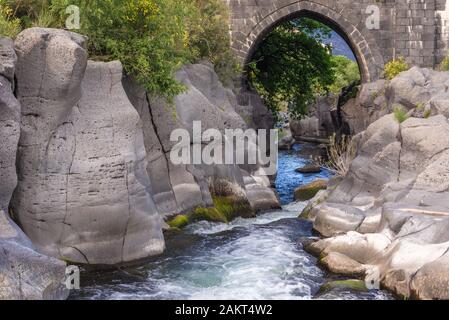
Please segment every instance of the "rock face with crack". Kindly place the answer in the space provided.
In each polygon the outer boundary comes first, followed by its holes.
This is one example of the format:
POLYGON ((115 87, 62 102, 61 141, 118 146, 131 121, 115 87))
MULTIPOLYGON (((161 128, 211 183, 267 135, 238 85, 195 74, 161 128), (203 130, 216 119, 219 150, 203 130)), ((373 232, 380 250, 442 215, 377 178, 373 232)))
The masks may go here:
POLYGON ((21 107, 13 92, 15 70, 17 59, 12 40, 0 37, 0 138, 1 142, 0 165, 0 300, 11 299, 37 300, 44 299, 65 299, 69 293, 63 286, 65 275, 65 263, 46 256, 36 251, 30 240, 10 218, 7 214, 12 194, 17 184, 16 163, 16 157, 20 133, 20 121, 21 107))
POLYGON ((32 300, 65 299, 69 293, 64 285, 65 277, 65 263, 56 259, 38 253, 28 238, 10 219, 3 210, 0 210, 0 300, 32 300))
POLYGON ((19 103, 13 93, 14 76, 14 72, 17 59, 14 49, 13 42, 9 39, 0 37, 0 139, 1 143, 0 164, 0 210, 8 211, 9 203, 13 192, 17 184, 16 161, 17 148, 20 135, 20 116, 21 108, 19 103))
POLYGON ((325 259, 330 270, 345 270, 345 263, 349 260, 364 265, 368 271, 374 268, 379 272, 381 285, 401 296, 423 299, 443 299, 448 297, 449 266, 447 256, 449 249, 449 238, 447 231, 449 220, 449 122, 444 112, 433 109, 431 102, 444 96, 449 84, 449 73, 442 73, 418 68, 414 68, 392 80, 385 95, 408 110, 410 117, 401 123, 391 114, 383 116, 355 138, 360 147, 347 175, 336 188, 320 195, 323 201, 314 200, 313 216, 315 229, 328 238, 314 244, 315 252, 324 256, 334 253, 345 255, 336 259, 325 259), (425 115, 421 112, 424 105, 432 112, 425 115))
POLYGON ((151 196, 151 184, 146 169, 146 156, 141 119, 129 101, 121 83, 122 77, 122 67, 119 62, 103 63, 87 62, 87 54, 84 45, 85 39, 78 35, 64 31, 48 29, 27 29, 16 39, 16 50, 18 54, 17 83, 17 95, 22 105, 21 135, 18 158, 19 183, 12 201, 12 207, 20 224, 36 246, 46 254, 74 262, 94 264, 113 264, 135 260, 163 252, 164 242, 161 230, 161 221, 151 196))
MULTIPOLYGON (((19 59, 16 70, 17 86, 17 97, 22 106, 20 127, 21 131, 17 160, 18 184, 10 204, 16 220, 39 250, 51 256, 70 261, 89 264, 114 264, 133 261, 161 253, 165 246, 162 231, 163 219, 188 212, 200 207, 208 208, 214 205, 214 196, 226 197, 245 204, 248 214, 279 207, 279 201, 260 165, 247 166, 211 164, 174 164, 169 157, 177 141, 171 141, 172 130, 185 129, 192 134, 194 121, 201 121, 202 133, 215 127, 223 133, 227 129, 247 129, 248 125, 237 112, 237 97, 221 85, 212 65, 206 63, 184 66, 175 77, 187 87, 186 93, 176 96, 172 105, 160 98, 148 97, 144 90, 123 74, 121 62, 106 63, 87 61, 85 38, 74 33, 51 29, 32 28, 21 33, 14 44, 19 59)), ((196 145, 202 150, 209 147, 200 141, 196 145)), ((256 118, 252 123, 267 121, 256 118)))
MULTIPOLYGON (((223 135, 226 129, 247 129, 248 125, 236 111, 244 107, 237 106, 237 99, 232 91, 223 87, 210 62, 184 66, 176 75, 176 78, 187 87, 186 92, 175 97, 172 106, 161 98, 147 97, 145 90, 139 86, 130 78, 124 79, 123 83, 129 98, 140 115, 144 124, 144 137, 148 160, 147 171, 152 181, 157 181, 152 188, 152 193, 158 210, 164 217, 168 218, 180 213, 187 213, 195 208, 213 206, 213 196, 225 196, 234 197, 236 201, 246 202, 250 211, 257 212, 279 207, 279 201, 271 187, 269 179, 259 174, 260 166, 239 166, 235 164, 174 164, 171 160, 171 154, 178 141, 171 141, 171 133, 176 129, 184 129, 192 138, 193 132, 193 122, 201 122, 201 135, 209 129, 218 129, 223 135)), ((195 152, 195 147, 202 151, 207 147, 207 143, 192 140, 191 155, 195 152)), ((253 120, 250 124, 255 125, 253 120)))

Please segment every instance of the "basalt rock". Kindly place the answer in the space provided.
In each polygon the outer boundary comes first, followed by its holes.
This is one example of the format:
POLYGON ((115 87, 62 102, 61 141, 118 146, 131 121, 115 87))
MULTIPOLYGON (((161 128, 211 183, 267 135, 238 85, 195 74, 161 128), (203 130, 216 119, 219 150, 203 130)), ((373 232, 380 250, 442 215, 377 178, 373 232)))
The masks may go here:
POLYGON ((67 289, 64 285, 66 267, 65 263, 56 259, 45 256, 36 251, 34 247, 26 236, 2 210, 0 210, 0 300, 33 300, 66 299, 69 293, 67 289))
POLYGON ((151 197, 151 183, 146 170, 146 158, 141 119, 127 97, 121 83, 122 67, 119 62, 103 63, 89 62, 87 67, 87 54, 84 47, 85 39, 79 35, 59 30, 34 28, 26 30, 17 37, 16 44, 18 55, 17 80, 17 96, 22 105, 21 139, 19 145, 18 161, 19 183, 12 200, 12 207, 18 221, 35 245, 45 254, 75 262, 93 264, 112 264, 130 261, 161 253, 165 246, 161 229, 162 222, 151 197))
MULTIPOLYGON (((245 199, 249 206, 256 212, 279 207, 279 201, 270 186, 270 180, 257 176, 260 166, 245 166, 241 168, 235 164, 214 164, 210 165, 202 164, 174 164, 171 160, 171 154, 176 143, 170 140, 171 133, 177 129, 185 129, 192 137, 194 121, 201 122, 201 134, 210 129, 219 129, 223 134, 225 129, 245 129, 249 126, 236 111, 242 106, 237 105, 237 99, 232 91, 223 87, 210 62, 184 66, 176 75, 176 78, 187 87, 186 93, 176 96, 172 105, 162 99, 153 97, 147 97, 144 89, 139 86, 130 78, 124 79, 124 86, 131 101, 143 120, 143 126, 145 145, 148 160, 147 171, 152 181, 159 181, 152 188, 152 193, 159 212, 167 219, 181 213, 189 213, 196 208, 206 208, 214 206, 212 196, 231 196, 241 200, 245 199)), ((194 147, 198 147, 202 152, 207 144, 192 141, 191 154, 195 152, 194 147)))
MULTIPOLYGON (((344 255, 378 274, 381 285, 400 296, 421 299, 447 299, 447 278, 449 239, 446 231, 449 225, 449 122, 444 112, 437 112, 435 108, 427 117, 419 117, 422 104, 431 106, 435 98, 444 96, 448 74, 414 68, 403 73, 391 82, 384 93, 384 97, 414 112, 413 116, 401 123, 391 114, 382 117, 357 136, 358 146, 357 156, 350 167, 349 173, 334 190, 329 192, 326 201, 309 208, 315 218, 314 228, 328 238, 313 244, 313 252, 324 256, 336 253, 344 255)), ((327 260, 329 269, 338 270, 339 265, 331 255, 327 260)))
POLYGON ((14 49, 14 43, 11 39, 0 36, 0 75, 6 78, 12 85, 14 88, 14 77, 17 60, 17 56, 14 49))
POLYGON ((20 105, 12 91, 12 85, 8 79, 0 75, 0 139, 1 143, 0 164, 0 210, 8 211, 10 199, 17 184, 16 163, 16 157, 20 133, 20 105))
POLYGON ((308 184, 298 187, 294 192, 295 200, 302 201, 306 201, 311 199, 315 197, 315 196, 320 190, 324 190, 327 188, 328 184, 328 180, 322 179, 318 179, 308 184))
POLYGON ((449 73, 445 72, 440 72, 429 69, 413 67, 409 70, 401 73, 391 81, 380 80, 370 83, 363 84, 357 98, 349 100, 342 108, 342 120, 350 129, 351 134, 357 134, 367 129, 370 124, 399 108, 411 113, 414 117, 423 118, 440 114, 448 117, 448 102, 449 96, 447 90, 449 83, 449 73))

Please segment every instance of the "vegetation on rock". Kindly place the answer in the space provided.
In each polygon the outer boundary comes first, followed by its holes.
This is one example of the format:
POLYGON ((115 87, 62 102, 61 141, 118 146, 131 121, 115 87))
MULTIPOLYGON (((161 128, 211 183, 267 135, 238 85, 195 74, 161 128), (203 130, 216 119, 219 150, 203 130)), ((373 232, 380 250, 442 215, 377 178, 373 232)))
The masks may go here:
POLYGON ((410 69, 410 67, 403 57, 399 57, 398 59, 388 62, 385 66, 385 77, 389 80, 391 80, 401 73, 410 69))
POLYGON ((440 70, 443 71, 449 71, 449 52, 447 56, 445 59, 444 59, 440 65, 440 70))
POLYGON ((321 158, 319 162, 321 166, 334 173, 334 175, 341 177, 345 177, 349 171, 352 162, 356 156, 357 150, 356 144, 351 136, 344 135, 338 138, 336 134, 329 137, 329 144, 327 147, 327 158, 324 162, 321 158))
POLYGON ((12 38, 14 38, 21 32, 21 27, 20 20, 14 16, 14 11, 10 7, 6 5, 4 0, 0 0, 0 35, 12 38))
POLYGON ((357 291, 363 291, 361 292, 368 291, 368 290, 364 281, 356 279, 352 279, 354 280, 342 280, 332 281, 325 284, 320 288, 319 293, 319 294, 323 294, 328 292, 334 289, 348 290, 357 291))
POLYGON ((396 106, 394 109, 394 115, 396 120, 400 123, 401 123, 408 119, 409 117, 407 113, 404 109, 404 108, 400 106, 396 106))
POLYGON ((230 196, 212 196, 213 200, 214 206, 209 208, 197 208, 190 212, 184 215, 179 215, 169 221, 168 220, 168 225, 173 228, 177 228, 181 229, 189 224, 200 221, 228 223, 237 217, 252 215, 253 211, 247 202, 242 199, 236 199, 236 197, 230 196))
POLYGON ((80 30, 72 30, 87 36, 89 51, 92 58, 104 61, 120 60, 126 72, 131 75, 151 94, 165 97, 169 99, 184 91, 184 87, 172 75, 184 64, 206 58, 215 64, 217 72, 225 83, 238 72, 238 65, 230 49, 227 8, 220 0, 131 0, 127 1, 115 0, 1 0, 2 11, 0 22, 1 33, 13 37, 22 29, 34 26, 64 28, 67 17, 66 9, 70 4, 80 7, 80 30))
POLYGON ((315 180, 315 181, 306 185, 300 187, 296 189, 294 193, 295 197, 295 200, 302 201, 306 201, 311 199, 314 198, 317 193, 321 190, 325 190, 326 189, 328 184, 328 180, 320 179, 319 180, 315 180))

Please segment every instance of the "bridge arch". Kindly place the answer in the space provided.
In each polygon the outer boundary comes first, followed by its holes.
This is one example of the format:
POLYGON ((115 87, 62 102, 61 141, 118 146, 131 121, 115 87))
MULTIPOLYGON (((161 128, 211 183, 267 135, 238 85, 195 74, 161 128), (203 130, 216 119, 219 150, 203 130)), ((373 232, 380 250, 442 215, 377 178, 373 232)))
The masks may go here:
POLYGON ((357 58, 363 82, 365 83, 377 80, 381 76, 385 62, 375 41, 366 28, 364 22, 359 15, 358 21, 350 21, 348 17, 343 16, 344 10, 339 12, 327 6, 310 1, 298 1, 284 5, 278 4, 283 1, 277 1, 268 9, 264 9, 263 12, 258 12, 252 19, 245 19, 246 24, 244 29, 233 33, 233 48, 236 52, 242 64, 246 65, 250 60, 259 43, 275 28, 284 21, 300 17, 309 17, 326 24, 343 37, 349 45, 357 58))

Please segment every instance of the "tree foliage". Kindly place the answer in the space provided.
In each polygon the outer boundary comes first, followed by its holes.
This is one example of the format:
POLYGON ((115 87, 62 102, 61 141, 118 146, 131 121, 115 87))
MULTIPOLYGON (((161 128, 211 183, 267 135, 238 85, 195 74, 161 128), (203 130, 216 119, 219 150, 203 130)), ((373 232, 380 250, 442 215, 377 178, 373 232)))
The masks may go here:
POLYGON ((360 72, 358 64, 344 56, 333 56, 332 58, 334 74, 335 76, 334 81, 329 87, 330 92, 337 95, 341 93, 342 89, 351 85, 355 83, 359 83, 361 80, 360 72))
POLYGON ((261 43, 255 53, 249 66, 249 80, 262 96, 272 111, 277 112, 286 101, 289 105, 289 111, 293 116, 298 117, 305 114, 308 106, 314 99, 317 93, 324 91, 333 83, 335 76, 329 46, 323 45, 323 39, 330 36, 330 28, 314 20, 302 18, 283 23, 270 33, 261 43))
POLYGON ((219 74, 226 80, 234 76, 238 69, 237 63, 231 52, 228 25, 227 6, 220 0, 58 0, 0 0, 6 3, 13 11, 16 18, 20 20, 22 29, 34 26, 64 28, 67 16, 66 9, 69 5, 77 5, 80 9, 81 29, 75 31, 88 36, 88 46, 91 58, 107 61, 118 59, 123 63, 125 71, 132 76, 152 94, 162 96, 170 99, 185 89, 172 75, 184 64, 202 59, 207 59, 214 63, 219 74))
POLYGON ((317 21, 306 18, 300 18, 283 23, 270 33, 260 44, 253 56, 248 68, 248 77, 252 85, 262 96, 269 107, 275 114, 286 105, 291 116, 299 118, 307 114, 309 105, 315 100, 316 96, 330 93, 339 94, 342 88, 360 80, 360 73, 356 63, 343 56, 332 56, 332 49, 330 45, 324 45, 325 40, 330 38, 332 29, 317 21))
POLYGON ((0 35, 12 38, 15 38, 21 30, 21 24, 19 19, 14 16, 14 12, 12 8, 8 4, 5 0, 0 0, 0 35))

